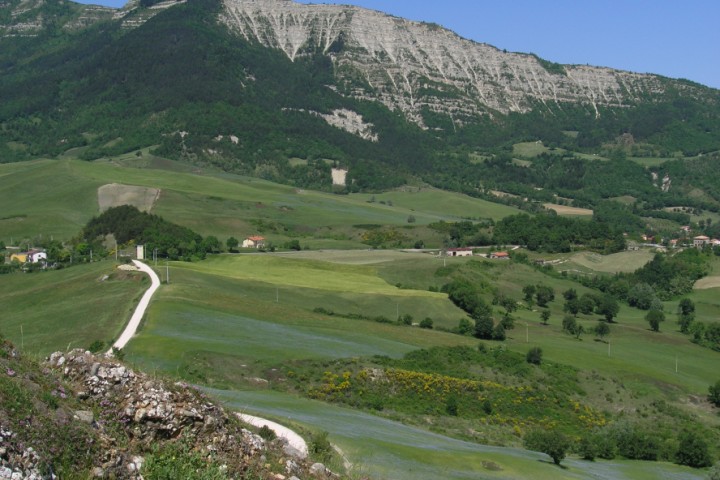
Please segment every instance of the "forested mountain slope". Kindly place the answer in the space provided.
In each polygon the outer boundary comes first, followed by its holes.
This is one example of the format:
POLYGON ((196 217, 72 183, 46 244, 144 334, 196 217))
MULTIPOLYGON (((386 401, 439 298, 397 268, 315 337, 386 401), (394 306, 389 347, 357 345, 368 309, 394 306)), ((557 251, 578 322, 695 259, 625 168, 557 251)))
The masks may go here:
POLYGON ((42 2, 7 0, 0 16, 0 162, 70 153, 89 160, 155 145, 159 155, 314 188, 330 188, 330 164, 349 168, 348 189, 389 189, 416 175, 446 188, 478 192, 490 187, 478 184, 489 166, 473 160, 473 154, 494 158, 518 141, 541 141, 548 146, 593 153, 625 148, 647 156, 706 153, 720 149, 720 92, 688 81, 587 66, 563 66, 527 54, 510 53, 464 39, 436 25, 413 22, 356 7, 325 5, 303 5, 283 0, 189 0, 185 2, 132 1, 119 11, 54 0, 42 2), (464 172, 462 184, 443 177, 459 168, 464 172))

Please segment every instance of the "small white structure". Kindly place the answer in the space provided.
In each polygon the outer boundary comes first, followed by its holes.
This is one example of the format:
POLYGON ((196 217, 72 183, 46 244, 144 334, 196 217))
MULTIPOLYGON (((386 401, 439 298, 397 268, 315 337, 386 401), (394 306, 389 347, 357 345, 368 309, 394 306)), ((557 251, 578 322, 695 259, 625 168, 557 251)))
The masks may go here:
POLYGON ((332 168, 331 170, 333 185, 346 186, 346 181, 348 170, 346 169, 332 168))
POLYGON ((27 261, 30 263, 38 263, 42 261, 45 262, 47 261, 47 253, 42 250, 32 250, 28 252, 27 261))
POLYGON ((136 256, 137 260, 144 260, 145 258, 145 250, 144 245, 137 245, 136 248, 136 256))
POLYGON ((242 244, 242 248, 265 248, 265 238, 261 236, 250 236, 245 239, 242 244))
POLYGON ((454 257, 458 257, 473 256, 473 252, 472 248, 451 248, 447 249, 447 256, 454 257))
POLYGON ((708 244, 710 244, 710 238, 706 236, 702 235, 701 236, 697 236, 693 238, 693 243, 694 247, 699 248, 701 248, 708 244))

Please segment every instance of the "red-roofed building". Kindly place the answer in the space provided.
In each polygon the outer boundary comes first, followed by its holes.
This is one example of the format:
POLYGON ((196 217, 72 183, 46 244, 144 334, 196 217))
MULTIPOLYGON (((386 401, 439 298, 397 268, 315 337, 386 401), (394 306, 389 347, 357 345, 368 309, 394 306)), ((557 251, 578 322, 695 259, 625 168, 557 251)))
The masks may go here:
POLYGON ((250 236, 245 239, 242 244, 242 248, 265 248, 265 238, 261 236, 250 236))
POLYGON ((506 260, 510 258, 509 253, 507 252, 501 251, 503 252, 494 252, 490 254, 489 258, 494 259, 504 259, 506 260))
POLYGON ((696 248, 701 248, 706 245, 710 243, 710 238, 706 236, 702 235, 701 236, 697 236, 693 238, 693 243, 696 248))

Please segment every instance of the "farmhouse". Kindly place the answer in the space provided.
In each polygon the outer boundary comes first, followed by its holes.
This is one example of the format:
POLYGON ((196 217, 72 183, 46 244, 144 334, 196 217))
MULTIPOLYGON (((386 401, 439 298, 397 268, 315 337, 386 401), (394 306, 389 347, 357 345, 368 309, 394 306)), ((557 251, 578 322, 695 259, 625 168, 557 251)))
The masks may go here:
POLYGON ((489 258, 494 259, 499 259, 508 260, 510 257, 508 252, 500 251, 502 252, 494 252, 489 255, 489 258))
POLYGON ((693 238, 693 245, 697 248, 701 248, 706 245, 710 244, 710 238, 706 236, 702 235, 701 236, 697 236, 693 238))
POLYGON ((447 251, 447 256, 456 257, 473 256, 473 253, 472 248, 448 248, 447 251))
POLYGON ((245 239, 242 244, 242 248, 265 248, 265 238, 261 236, 250 236, 245 239))
POLYGON ((13 253, 10 257, 10 261, 16 261, 20 263, 37 263, 47 260, 47 254, 45 251, 37 249, 34 249, 24 252, 13 253))

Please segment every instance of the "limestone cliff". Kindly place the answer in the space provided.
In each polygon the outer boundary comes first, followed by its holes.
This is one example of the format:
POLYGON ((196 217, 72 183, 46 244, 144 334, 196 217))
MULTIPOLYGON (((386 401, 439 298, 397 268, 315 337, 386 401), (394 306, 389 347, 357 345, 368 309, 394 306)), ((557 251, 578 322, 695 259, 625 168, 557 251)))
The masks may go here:
POLYGON ((398 109, 421 125, 423 110, 451 115, 456 120, 494 112, 525 112, 539 105, 561 106, 571 103, 584 103, 597 112, 598 106, 625 107, 648 95, 662 93, 665 84, 661 77, 589 66, 564 66, 544 61, 532 55, 504 52, 492 46, 467 40, 437 25, 414 22, 358 7, 334 5, 306 5, 287 0, 225 0, 221 20, 242 37, 282 51, 293 61, 304 55, 321 53, 332 58, 339 91, 354 97, 381 101, 392 109, 398 109))

